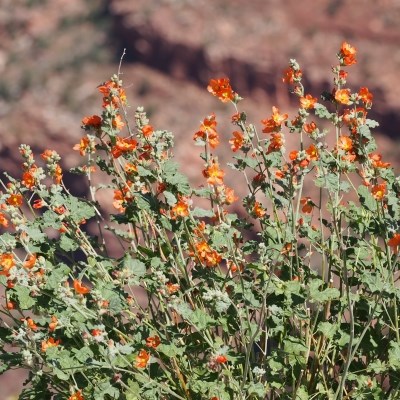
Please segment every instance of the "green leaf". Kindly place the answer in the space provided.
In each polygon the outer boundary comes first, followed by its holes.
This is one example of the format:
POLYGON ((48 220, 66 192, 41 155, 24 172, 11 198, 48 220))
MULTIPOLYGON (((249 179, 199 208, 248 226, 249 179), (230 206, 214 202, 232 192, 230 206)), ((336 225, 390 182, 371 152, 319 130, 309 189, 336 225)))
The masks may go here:
POLYGON ((389 364, 392 369, 396 370, 400 370, 400 345, 398 342, 392 341, 390 344, 390 348, 388 353, 389 357, 389 364))
POLYGON ((113 386, 109 381, 102 381, 104 382, 100 382, 96 383, 94 394, 94 398, 97 399, 107 399, 107 400, 111 397, 113 399, 118 399, 120 394, 118 389, 113 386))
POLYGON ((338 178, 336 174, 330 173, 328 173, 323 176, 320 176, 316 178, 314 182, 317 187, 320 187, 325 188, 332 192, 337 190, 338 186, 338 178))
POLYGON ((330 119, 331 119, 333 114, 329 112, 327 108, 323 105, 319 103, 315 103, 317 104, 314 104, 315 115, 316 115, 321 118, 330 119))
POLYGON ((130 379, 128 379, 127 383, 128 387, 126 390, 125 394, 124 392, 124 398, 125 396, 126 400, 140 400, 140 396, 139 398, 140 392, 140 388, 138 383, 130 379))
POLYGON ((323 283, 324 282, 318 279, 314 279, 310 284, 309 290, 310 296, 310 301, 313 302, 318 302, 323 303, 340 297, 340 292, 338 289, 334 288, 327 288, 321 291, 320 292, 319 288, 323 283))
POLYGON ((233 158, 237 160, 237 164, 235 165, 238 165, 240 169, 244 169, 245 167, 249 167, 253 169, 258 165, 258 161, 254 158, 246 157, 238 155, 233 157, 233 158))
POLYGON ((70 271, 70 268, 66 265, 62 263, 60 263, 56 266, 58 267, 52 268, 50 266, 51 272, 46 282, 46 289, 55 289, 59 286, 61 282, 63 282, 68 275, 70 271))
POLYGON ((374 198, 369 191, 369 190, 366 186, 362 185, 360 185, 358 189, 358 194, 362 205, 369 210, 375 212, 377 208, 376 200, 374 198))
POLYGON ((15 248, 17 243, 16 240, 13 235, 12 235, 8 233, 5 233, 0 236, 1 240, 0 241, 0 249, 5 252, 10 251, 8 250, 13 249, 15 248))
POLYGON ((30 240, 36 242, 43 242, 47 237, 41 230, 40 228, 33 226, 26 226, 26 227, 22 229, 26 232, 30 240))
POLYGON ((164 191, 163 194, 165 198, 168 205, 172 206, 176 204, 177 203, 177 199, 176 198, 172 193, 168 191, 164 191))
POLYGON ((134 259, 129 256, 126 256, 123 260, 123 267, 128 269, 132 275, 136 276, 137 277, 141 277, 145 275, 146 273, 146 265, 141 261, 137 259, 134 259))
POLYGON ((247 389, 248 396, 256 396, 260 399, 264 399, 267 392, 266 391, 264 385, 260 382, 256 383, 252 382, 253 383, 250 383, 247 389))
POLYGON ((210 218, 214 216, 214 212, 212 210, 208 210, 197 207, 192 211, 193 218, 194 217, 201 218, 206 217, 210 217, 210 218))
POLYGON ((70 196, 66 199, 65 204, 70 211, 71 218, 76 222, 79 222, 83 220, 88 220, 96 214, 95 210, 94 205, 86 201, 79 200, 79 199, 73 196, 70 196))
POLYGON ((172 160, 168 160, 164 163, 163 168, 164 180, 171 185, 177 187, 178 191, 183 194, 189 194, 190 190, 190 185, 189 185, 187 177, 178 172, 178 164, 172 160))
POLYGON ((322 333, 326 338, 331 339, 332 339, 337 330, 337 326, 332 324, 329 322, 320 322, 318 325, 318 331, 322 333))
POLYGON ((300 386, 296 393, 296 395, 295 399, 298 400, 309 400, 310 398, 310 397, 305 387, 304 386, 300 386))
POLYGON ((215 322, 215 320, 206 313, 200 309, 196 309, 193 313, 191 317, 191 322, 195 325, 198 330, 202 330, 206 328, 211 324, 215 322))
POLYGON ((147 169, 142 166, 138 166, 137 169, 137 173, 138 171, 139 176, 144 177, 153 176, 153 174, 151 170, 147 169))
POLYGON ((161 354, 162 353, 168 357, 175 357, 179 355, 183 355, 185 351, 185 348, 179 348, 176 346, 172 344, 169 345, 165 344, 160 344, 157 348, 157 352, 158 350, 161 354))
POLYGON ((305 355, 308 350, 307 346, 298 338, 291 336, 287 336, 284 340, 284 352, 288 355, 289 363, 292 366, 299 364, 303 367, 306 362, 305 355))
POLYGON ((93 358, 94 354, 90 348, 91 347, 86 346, 79 349, 72 349, 72 353, 73 352, 76 359, 82 363, 85 363, 89 358, 93 358))
POLYGON ((149 211, 151 210, 151 206, 153 199, 147 194, 136 193, 135 196, 135 201, 138 209, 141 210, 149 211))
POLYGON ((20 286, 21 285, 16 285, 13 290, 16 295, 18 299, 18 304, 21 309, 26 310, 32 308, 32 306, 36 303, 36 299, 30 296, 31 291, 28 287, 20 286))
POLYGON ((69 237, 65 234, 62 234, 60 239, 59 242, 60 248, 67 252, 74 251, 78 249, 79 248, 79 244, 74 240, 69 237))

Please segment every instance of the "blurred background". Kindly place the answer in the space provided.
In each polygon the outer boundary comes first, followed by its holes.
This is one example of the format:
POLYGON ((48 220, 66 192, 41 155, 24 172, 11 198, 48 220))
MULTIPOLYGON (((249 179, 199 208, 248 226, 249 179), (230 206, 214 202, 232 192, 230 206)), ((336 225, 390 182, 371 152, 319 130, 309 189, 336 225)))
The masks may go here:
MULTIPOLYGON (((374 95, 374 107, 368 116, 379 121, 376 137, 385 161, 391 162, 397 171, 400 164, 399 150, 400 116, 400 0, 207 0, 0 0, 0 168, 18 176, 20 159, 17 148, 21 142, 31 144, 35 152, 40 153, 46 148, 56 149, 63 157, 63 168, 78 165, 81 156, 71 148, 82 136, 80 125, 83 116, 101 112, 101 97, 96 87, 116 72, 124 48, 126 52, 122 65, 122 78, 127 91, 133 117, 134 109, 140 105, 145 107, 155 128, 171 130, 176 136, 175 155, 193 182, 202 182, 199 148, 192 145, 192 138, 204 117, 215 111, 222 141, 227 143, 218 150, 221 162, 228 158, 229 148, 227 141, 234 129, 229 122, 234 107, 220 102, 205 90, 210 77, 230 77, 233 89, 246 99, 240 105, 260 130, 260 120, 269 117, 274 104, 286 113, 296 109, 281 78, 290 58, 296 58, 303 70, 306 92, 318 97, 321 91, 331 89, 332 76, 330 71, 342 42, 346 40, 358 49, 357 64, 349 68, 349 86, 355 91, 366 85, 374 95)), ((23 377, 9 372, 0 377, 0 400, 8 400, 19 391, 23 377)))

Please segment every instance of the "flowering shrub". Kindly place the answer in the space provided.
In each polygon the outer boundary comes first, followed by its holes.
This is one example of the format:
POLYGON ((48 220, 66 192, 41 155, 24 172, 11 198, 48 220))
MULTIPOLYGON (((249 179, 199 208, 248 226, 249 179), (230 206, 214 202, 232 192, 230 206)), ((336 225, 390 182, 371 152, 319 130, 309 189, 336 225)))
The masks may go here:
POLYGON ((365 86, 356 91, 348 87, 345 68, 356 63, 356 49, 345 42, 338 53, 339 64, 333 68, 333 89, 319 99, 304 91, 299 63, 292 59, 282 78, 300 102, 294 118, 274 106, 259 128, 247 122, 245 113, 237 109, 241 99, 225 78, 211 80, 207 90, 219 99, 234 106, 232 138, 226 144, 234 154, 230 167, 243 176, 248 188, 240 215, 232 213, 232 203, 241 203, 233 189, 225 185, 225 170, 214 153, 221 145, 214 113, 205 118, 193 140, 202 147, 204 185, 193 189, 172 158, 173 136, 168 131, 154 129, 142 108, 136 109, 132 125, 125 93, 118 74, 98 88, 103 98, 103 114, 84 117, 82 125, 85 134, 75 148, 86 161, 73 172, 86 175, 90 184, 90 199, 77 198, 65 187, 59 154, 47 149, 36 162, 29 146, 20 146, 23 168, 21 180, 8 176, 0 198, 0 224, 4 228, 0 238, 0 281, 6 292, 1 302, 0 371, 25 367, 31 374, 20 399, 212 399, 396 399, 400 394, 399 266, 400 226, 400 180, 378 152, 371 131, 378 123, 367 118, 374 97, 365 86), (98 192, 112 189, 113 197, 109 205, 97 202, 98 192), (298 147, 285 149, 286 136, 296 138, 298 147), (102 185, 93 185, 93 175, 103 174, 102 185), (121 257, 111 256, 119 245, 121 257))

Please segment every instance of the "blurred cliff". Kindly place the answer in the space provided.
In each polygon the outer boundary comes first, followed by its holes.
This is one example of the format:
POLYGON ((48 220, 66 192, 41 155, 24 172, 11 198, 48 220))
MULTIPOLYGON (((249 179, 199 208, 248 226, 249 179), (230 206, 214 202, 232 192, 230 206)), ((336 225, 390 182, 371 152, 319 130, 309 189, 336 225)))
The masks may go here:
MULTIPOLYGON (((387 151, 394 153, 399 148, 389 143, 397 138, 400 121, 400 102, 398 78, 400 67, 400 1, 330 0, 312 1, 246 0, 134 0, 2 0, 0 11, 0 136, 1 170, 11 167, 19 159, 15 147, 21 142, 28 142, 40 150, 46 147, 53 147, 66 155, 64 163, 69 166, 79 161, 76 153, 70 151, 71 145, 77 142, 81 134, 80 123, 82 116, 99 111, 100 99, 95 87, 116 72, 123 49, 127 48, 122 69, 132 108, 143 104, 150 113, 154 125, 173 131, 186 148, 202 117, 214 111, 221 115, 220 119, 233 112, 229 105, 222 105, 204 89, 210 77, 229 76, 235 90, 247 99, 241 107, 250 110, 255 123, 268 116, 272 105, 290 109, 290 97, 280 78, 289 58, 297 58, 304 72, 307 90, 315 95, 330 85, 330 67, 336 62, 335 55, 344 39, 359 49, 358 64, 350 69, 350 87, 368 86, 375 96, 372 116, 380 122, 379 132, 387 137, 387 151)), ((230 136, 230 125, 223 125, 223 135, 230 136)), ((187 149, 182 152, 178 145, 177 153, 187 154, 187 149)))
MULTIPOLYGON (((205 90, 210 77, 229 76, 234 90, 246 98, 241 107, 249 112, 249 119, 260 127, 260 119, 270 116, 272 104, 287 112, 295 108, 280 77, 290 58, 296 58, 303 68, 307 92, 317 96, 331 85, 330 67, 336 62, 335 55, 344 39, 358 49, 358 63, 349 69, 349 86, 355 90, 366 85, 374 95, 374 106, 370 116, 381 122, 377 132, 378 142, 386 160, 399 167, 400 86, 398 76, 400 69, 400 0, 285 0, 1 0, 0 17, 0 169, 19 174, 17 146, 22 142, 31 144, 37 153, 49 148, 59 151, 63 158, 63 166, 67 168, 79 163, 79 154, 71 149, 81 136, 80 122, 83 116, 100 112, 101 98, 95 87, 116 72, 124 47, 127 51, 122 64, 123 79, 133 111, 139 105, 145 106, 155 127, 170 130, 176 134, 176 156, 192 179, 201 178, 197 154, 199 149, 192 145, 192 136, 205 116, 216 111, 222 138, 227 140, 232 131, 229 121, 233 108, 219 102, 205 90)), ((0 376, 0 400, 6 399, 17 390, 19 381, 0 376)))

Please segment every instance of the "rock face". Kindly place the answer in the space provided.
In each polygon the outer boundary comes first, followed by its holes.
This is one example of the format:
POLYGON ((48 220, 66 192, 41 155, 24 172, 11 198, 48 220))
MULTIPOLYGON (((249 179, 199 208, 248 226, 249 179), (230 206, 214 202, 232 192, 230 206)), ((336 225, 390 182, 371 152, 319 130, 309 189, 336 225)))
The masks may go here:
MULTIPOLYGON (((296 58, 304 71, 306 90, 316 96, 323 90, 330 88, 329 69, 336 62, 335 55, 343 40, 347 40, 359 49, 358 64, 349 68, 351 89, 367 86, 375 95, 374 111, 370 116, 380 122, 379 145, 385 160, 392 162, 398 170, 400 165, 399 153, 400 99, 397 81, 400 68, 400 0, 394 0, 285 0, 48 0, 38 2, 30 0, 2 0, 0 10, 0 170, 7 170, 18 176, 20 172, 17 145, 22 142, 31 144, 38 154, 46 148, 54 149, 64 156, 62 165, 66 168, 79 164, 80 156, 71 148, 81 137, 80 122, 83 116, 99 112, 101 101, 96 86, 116 72, 123 47, 127 49, 122 67, 123 77, 132 110, 142 104, 150 115, 152 124, 158 129, 168 129, 176 134, 175 155, 193 183, 203 183, 201 160, 197 156, 200 150, 192 144, 192 136, 205 116, 216 111, 222 145, 218 151, 222 164, 228 157, 228 140, 233 129, 229 123, 232 107, 223 104, 206 92, 206 84, 211 77, 228 76, 235 90, 246 98, 240 106, 249 113, 249 120, 260 126, 260 120, 270 115, 272 104, 286 111, 294 110, 286 87, 280 80, 290 58, 296 58)), ((18 391, 24 377, 0 376, 1 400, 18 391)), ((233 185, 233 177, 228 177, 227 185, 233 185)))
POLYGON ((392 137, 396 137, 399 118, 400 101, 394 81, 400 66, 400 29, 398 23, 400 16, 400 3, 395 0, 382 0, 360 6, 360 2, 348 0, 296 1, 254 0, 250 2, 243 0, 216 0, 211 2, 204 0, 191 1, 187 0, 111 0, 109 8, 110 14, 114 16, 115 35, 119 38, 121 47, 127 47, 128 60, 147 65, 173 77, 205 85, 209 78, 222 74, 230 78, 236 90, 244 96, 255 95, 267 102, 288 103, 287 91, 281 83, 281 75, 290 58, 296 58, 304 70, 307 89, 315 94, 329 86, 327 70, 337 61, 334 56, 343 40, 347 40, 359 49, 359 66, 350 69, 350 80, 352 85, 368 86, 375 94, 376 111, 374 116, 381 122, 382 131, 392 137))

